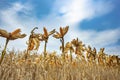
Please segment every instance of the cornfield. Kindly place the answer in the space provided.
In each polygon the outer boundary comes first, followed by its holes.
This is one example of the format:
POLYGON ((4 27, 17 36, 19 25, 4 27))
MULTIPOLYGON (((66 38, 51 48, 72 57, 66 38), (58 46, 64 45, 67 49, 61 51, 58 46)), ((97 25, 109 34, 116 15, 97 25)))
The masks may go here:
MULTIPOLYGON (((84 44, 77 38, 72 40, 72 41, 65 43, 64 36, 65 38, 65 35, 68 31, 69 27, 67 26, 65 27, 60 27, 60 32, 58 32, 54 29, 49 32, 47 30, 45 27, 43 28, 44 32, 43 34, 37 33, 34 32, 35 29, 39 29, 38 28, 34 28, 31 32, 31 34, 27 43, 28 46, 26 50, 22 51, 19 51, 15 52, 14 50, 7 52, 9 51, 6 51, 7 44, 5 44, 5 48, 4 49, 1 53, 0 62, 0 80, 120 80, 120 58, 116 55, 110 55, 105 53, 104 50, 106 48, 100 48, 100 51, 97 52, 96 48, 93 48, 89 45, 87 46, 84 44), (62 54, 54 52, 47 52, 47 45, 49 38, 52 34, 54 38, 59 39, 62 45, 60 45, 60 49, 62 54), (44 48, 44 52, 40 54, 41 53, 35 53, 31 54, 31 51, 36 50, 38 50, 40 45, 41 44, 39 43, 44 41, 45 43, 44 48)), ((0 36, 4 37, 5 38, 7 43, 11 40, 21 38, 23 38, 27 35, 25 34, 20 34, 20 29, 14 30, 16 31, 11 32, 11 35, 7 34, 8 32, 4 30, 0 29, 0 36)))

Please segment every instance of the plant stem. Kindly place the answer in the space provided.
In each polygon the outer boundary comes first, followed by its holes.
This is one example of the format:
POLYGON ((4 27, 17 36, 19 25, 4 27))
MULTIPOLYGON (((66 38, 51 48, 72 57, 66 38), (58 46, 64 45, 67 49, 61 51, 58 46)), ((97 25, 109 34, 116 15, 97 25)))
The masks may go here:
POLYGON ((64 53, 64 38, 62 38, 62 53, 64 53))
POLYGON ((62 42, 62 50, 63 58, 65 59, 64 47, 64 38, 63 37, 61 38, 62 42))
POLYGON ((70 59, 72 63, 72 51, 70 49, 70 59))
POLYGON ((45 41, 44 50, 44 56, 45 58, 47 54, 46 53, 47 41, 45 41))
POLYGON ((2 62, 5 54, 6 54, 6 51, 7 45, 9 41, 9 39, 6 39, 6 43, 4 49, 3 49, 0 61, 0 66, 2 62))

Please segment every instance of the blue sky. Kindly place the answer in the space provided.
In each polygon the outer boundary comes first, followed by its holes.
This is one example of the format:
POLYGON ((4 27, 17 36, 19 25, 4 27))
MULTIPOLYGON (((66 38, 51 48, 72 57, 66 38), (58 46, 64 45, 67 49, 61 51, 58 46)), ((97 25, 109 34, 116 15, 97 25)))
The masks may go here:
MULTIPOLYGON (((120 2, 119 0, 0 0, 0 28, 8 30, 9 32, 17 28, 21 28, 23 33, 28 33, 26 34, 29 35, 32 28, 36 26, 40 28, 36 31, 42 34, 42 30, 43 26, 47 26, 48 30, 52 30, 54 27, 57 31, 61 25, 63 27, 69 24, 70 28, 70 29, 68 33, 65 37, 66 37, 65 40, 68 41, 72 40, 72 39, 77 37, 81 40, 87 45, 91 45, 92 47, 96 47, 98 51, 100 47, 105 47, 106 49, 106 53, 113 54, 120 54, 120 12, 119 8, 120 2)), ((21 50, 26 49, 27 45, 25 44, 28 39, 28 36, 21 40, 11 41, 9 44, 8 48, 10 49, 14 47, 17 51, 19 49, 21 50)), ((48 51, 52 51, 54 50, 58 51, 59 47, 55 47, 60 45, 60 44, 59 40, 56 40, 55 39, 51 37, 48 44, 48 51), (55 42, 55 40, 56 41, 56 45, 55 42)), ((1 38, 0 39, 0 45, 4 45, 5 39, 1 38)), ((42 42, 39 51, 42 52, 43 50, 43 44, 42 42)))

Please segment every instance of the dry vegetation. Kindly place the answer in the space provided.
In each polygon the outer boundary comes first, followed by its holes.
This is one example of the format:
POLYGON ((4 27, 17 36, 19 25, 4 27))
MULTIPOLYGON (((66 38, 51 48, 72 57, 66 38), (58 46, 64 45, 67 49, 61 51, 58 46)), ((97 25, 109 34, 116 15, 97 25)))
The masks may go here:
MULTIPOLYGON (((120 58, 116 55, 109 55, 104 52, 104 48, 101 48, 97 53, 96 48, 91 48, 91 45, 87 46, 84 44, 78 38, 71 40, 73 41, 68 42, 65 44, 64 38, 66 33, 67 33, 69 28, 67 25, 65 28, 61 28, 60 26, 60 32, 55 31, 55 29, 49 32, 47 30, 45 27, 43 28, 44 32, 43 34, 37 33, 34 32, 35 29, 39 29, 38 28, 34 28, 31 32, 31 34, 27 43, 28 47, 27 49, 28 50, 15 52, 14 50, 6 52, 6 48, 2 51, 2 55, 4 51, 4 57, 1 56, 0 61, 2 57, 2 60, 0 66, 0 80, 120 80, 120 58), (47 52, 46 48, 47 46, 48 39, 50 35, 54 35, 52 36, 60 40, 62 45, 60 46, 60 50, 62 50, 62 54, 57 55, 57 53, 55 52, 47 52), (43 54, 35 53, 34 54, 30 54, 30 51, 39 49, 40 42, 41 42, 44 41, 45 43, 44 50, 43 54)), ((0 36, 3 35, 0 28, 0 36)), ((8 46, 6 44, 6 46, 5 48, 8 46)))

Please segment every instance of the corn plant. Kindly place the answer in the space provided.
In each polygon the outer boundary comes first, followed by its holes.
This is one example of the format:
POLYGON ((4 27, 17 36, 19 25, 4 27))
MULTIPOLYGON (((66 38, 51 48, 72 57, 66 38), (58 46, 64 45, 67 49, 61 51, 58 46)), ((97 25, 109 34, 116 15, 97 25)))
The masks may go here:
POLYGON ((84 47, 86 46, 81 42, 83 41, 79 41, 78 38, 76 39, 74 39, 70 42, 73 44, 75 48, 75 53, 79 58, 79 55, 81 59, 85 59, 84 54, 83 56, 83 51, 86 49, 84 47))
MULTIPOLYGON (((71 42, 67 42, 63 47, 64 42, 61 38, 62 34, 61 36, 62 31, 59 32, 61 33, 56 32, 56 34, 54 36, 61 41, 62 45, 60 48, 62 49, 63 54, 65 54, 65 60, 63 60, 63 55, 57 55, 56 52, 51 52, 53 53, 47 52, 46 51, 47 43, 50 35, 52 35, 55 31, 55 29, 49 32, 47 30, 44 26, 43 30, 44 32, 43 34, 37 33, 34 32, 35 29, 37 29, 37 27, 31 31, 31 34, 29 38, 28 46, 28 50, 36 50, 40 47, 39 46, 40 41, 45 41, 44 52, 44 56, 41 54, 34 54, 29 57, 25 60, 23 57, 24 54, 26 54, 26 51, 21 51, 15 52, 14 49, 12 51, 8 51, 9 54, 6 54, 4 60, 3 64, 0 67, 0 80, 120 80, 120 58, 116 55, 109 55, 105 54, 104 49, 105 48, 101 48, 99 52, 97 54, 96 48, 92 48, 91 46, 88 46, 86 49, 85 46, 82 42, 77 39, 73 39, 71 42), (79 56, 82 56, 84 51, 86 52, 87 57, 90 61, 96 61, 93 59, 99 59, 99 63, 104 62, 105 65, 100 66, 102 65, 95 64, 92 62, 90 66, 89 64, 90 63, 86 61, 86 62, 82 60, 80 62, 79 56), (72 58, 72 55, 74 51, 77 57, 72 58), (70 55, 71 57, 69 59, 68 51, 70 51, 70 55)), ((6 38, 6 42, 4 50, 3 51, 5 55, 7 46, 9 40, 14 40, 18 38, 17 36, 22 34, 19 33, 19 29, 14 31, 10 33, 7 33, 7 31, 3 30, 0 29, 0 36, 6 38)), ((22 38, 26 36, 24 35, 20 37, 19 38, 22 38)), ((1 58, 1 60, 3 56, 2 54, 1 58)))
POLYGON ((93 60, 95 61, 97 54, 96 48, 94 46, 92 53, 93 60))
POLYGON ((86 56, 88 61, 90 61, 90 58, 92 53, 92 49, 90 45, 88 45, 88 47, 86 49, 86 56))
POLYGON ((27 48, 27 54, 29 50, 33 50, 35 48, 35 50, 38 50, 39 47, 39 40, 38 37, 36 33, 34 33, 34 30, 39 28, 38 27, 33 28, 33 30, 31 30, 31 33, 29 37, 29 39, 28 42, 26 43, 28 45, 28 48, 27 48), (35 47, 36 47, 36 48, 35 47))
POLYGON ((60 27, 60 32, 57 32, 56 30, 56 34, 53 35, 54 38, 59 39, 60 39, 60 41, 62 44, 62 50, 63 58, 65 59, 64 46, 64 37, 67 32, 68 32, 69 26, 65 26, 67 27, 62 27, 64 28, 60 27))
POLYGON ((72 54, 74 51, 74 49, 71 42, 67 42, 65 46, 65 51, 67 54, 69 50, 70 52, 70 60, 72 63, 72 54))
POLYGON ((43 41, 45 41, 44 50, 44 56, 45 58, 47 54, 46 51, 47 43, 50 35, 54 34, 55 33, 55 29, 54 29, 51 31, 49 33, 45 27, 43 29, 44 32, 41 36, 43 41))
POLYGON ((31 34, 30 34, 28 42, 25 43, 28 45, 27 50, 27 54, 25 55, 26 57, 24 58, 27 58, 28 54, 29 51, 34 50, 38 50, 40 43, 39 36, 40 35, 35 33, 35 31, 34 33, 35 29, 38 29, 38 27, 36 27, 31 30, 31 34))
POLYGON ((106 48, 100 48, 100 51, 98 53, 98 60, 99 64, 102 64, 103 66, 105 59, 105 55, 107 54, 104 53, 104 49, 106 48))
POLYGON ((20 31, 21 33, 21 29, 17 29, 12 32, 10 32, 10 33, 5 30, 1 29, 0 30, 0 36, 6 38, 6 41, 4 49, 3 49, 0 61, 0 66, 6 53, 6 50, 9 40, 15 40, 19 38, 23 38, 27 35, 25 34, 21 34, 20 31))

